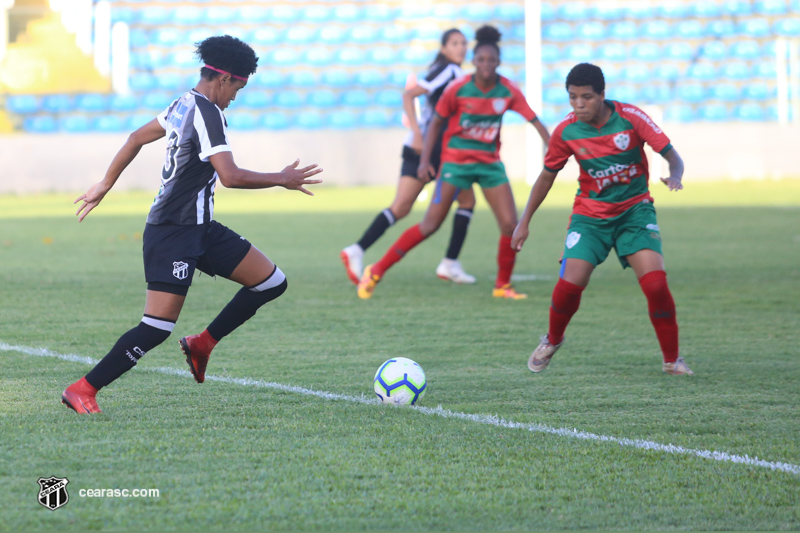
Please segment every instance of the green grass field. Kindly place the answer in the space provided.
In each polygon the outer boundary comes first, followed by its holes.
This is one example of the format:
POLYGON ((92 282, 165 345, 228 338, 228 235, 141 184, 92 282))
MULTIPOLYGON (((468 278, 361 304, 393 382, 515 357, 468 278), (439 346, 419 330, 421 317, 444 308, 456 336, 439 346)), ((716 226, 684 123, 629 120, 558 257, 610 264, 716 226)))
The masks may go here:
MULTIPOLYGON (((287 272, 290 290, 217 346, 207 373, 222 378, 197 385, 187 374, 176 340, 202 330, 237 290, 231 282, 204 276, 196 278, 175 333, 134 369, 97 396, 104 414, 80 418, 59 403, 60 392, 92 367, 84 361, 35 355, 38 348, 100 360, 120 335, 140 321, 144 300, 141 233, 152 193, 114 193, 79 226, 73 216, 72 195, 0 196, 0 525, 2 530, 253 530, 800 530, 800 443, 798 333, 800 326, 800 180, 690 184, 678 194, 653 185, 670 282, 677 305, 683 353, 696 376, 663 376, 658 347, 637 282, 613 257, 598 269, 567 332, 568 340, 544 374, 532 375, 524 364, 544 331, 574 186, 559 184, 532 223, 532 236, 517 261, 518 289, 531 295, 525 302, 495 301, 489 296, 495 271, 496 227, 488 209, 478 209, 462 255, 463 265, 480 280, 475 286, 456 286, 438 280, 432 272, 444 252, 450 223, 388 273, 370 301, 359 301, 339 262, 338 250, 354 241, 393 194, 392 188, 317 188, 314 199, 286 191, 217 192, 217 219, 248 237, 287 272), (429 382, 422 407, 441 407, 457 416, 410 408, 388 408, 371 402, 373 373, 391 356, 411 357, 425 368, 429 382), (726 454, 787 464, 791 472, 547 431, 542 426, 726 454), (52 513, 37 503, 38 477, 69 477, 70 503, 52 513), (80 489, 159 488, 159 498, 81 498, 80 489), (495 425, 470 415, 492 415, 523 426, 495 425), (310 394, 308 389, 345 396, 339 399, 310 394), (302 388, 298 391, 275 388, 266 382, 302 388)), ((371 261, 422 214, 422 205, 367 252, 371 261)), ((519 185, 516 200, 524 203, 528 188, 519 185)))

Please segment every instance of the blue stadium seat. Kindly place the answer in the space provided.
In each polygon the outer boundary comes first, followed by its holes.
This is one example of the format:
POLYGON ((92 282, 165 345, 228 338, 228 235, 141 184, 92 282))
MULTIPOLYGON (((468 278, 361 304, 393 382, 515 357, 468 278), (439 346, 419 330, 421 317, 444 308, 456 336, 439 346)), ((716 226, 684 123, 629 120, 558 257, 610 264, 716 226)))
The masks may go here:
POLYGON ((112 24, 118 22, 123 22, 128 24, 129 26, 137 22, 139 18, 139 11, 135 9, 114 6, 111 12, 111 20, 112 24))
POLYGON ((672 99, 672 93, 668 84, 660 83, 650 83, 642 86, 638 97, 642 103, 647 104, 661 105, 669 103, 672 99))
POLYGON ((237 104, 242 107, 247 108, 262 109, 270 106, 273 100, 271 93, 255 89, 253 90, 244 90, 242 95, 237 98, 237 104))
POLYGON ((364 7, 362 17, 365 21, 374 22, 389 22, 395 20, 395 9, 388 5, 380 3, 370 3, 364 7))
POLYGON ((130 28, 129 35, 129 44, 132 49, 136 49, 143 48, 149 46, 149 33, 145 30, 138 28, 130 28))
POLYGON ((289 115, 283 112, 271 112, 263 115, 261 121, 261 126, 268 130, 280 130, 288 128, 290 123, 289 115))
POLYGON ((298 108, 304 105, 306 100, 305 96, 296 91, 289 90, 278 93, 275 99, 275 103, 277 107, 286 108, 298 108))
POLYGON ((707 91, 702 84, 693 82, 681 83, 676 86, 675 93, 676 100, 688 103, 700 103, 705 100, 707 91))
POLYGON ((706 61, 702 61, 690 65, 686 73, 686 78, 696 81, 711 81, 717 78, 718 74, 718 69, 713 63, 706 61))
POLYGON ((721 8, 718 3, 710 0, 702 0, 698 1, 690 2, 690 12, 691 16, 699 18, 715 18, 721 16, 721 8))
POLYGON ((557 10, 557 18, 568 21, 583 21, 591 18, 591 14, 590 10, 586 4, 579 2, 568 2, 560 5, 557 10))
POLYGON ((557 13, 555 8, 551 3, 547 2, 545 3, 541 3, 541 21, 543 25, 549 23, 555 20, 557 16, 557 13))
POLYGON ((788 37, 795 37, 800 36, 800 19, 796 18, 783 18, 775 21, 772 27, 773 32, 778 35, 788 37))
POLYGON ((720 61, 728 57, 728 52, 726 44, 720 40, 715 40, 711 41, 707 41, 701 46, 700 57, 707 60, 720 61))
POLYGON ((240 23, 247 24, 247 23, 254 24, 269 22, 270 18, 270 12, 268 8, 262 5, 245 5, 238 9, 238 18, 240 23))
POLYGON ((237 13, 232 7, 215 6, 214 5, 203 8, 203 22, 213 26, 231 24, 237 19, 237 13))
POLYGON ((62 95, 50 95, 43 98, 41 105, 42 109, 49 112, 58 113, 62 113, 74 110, 74 100, 72 96, 60 94, 62 95))
POLYGON ((701 106, 698 110, 700 120, 709 121, 724 121, 729 119, 730 114, 726 105, 722 104, 708 104, 701 106))
POLYGON ((776 76, 776 66, 775 61, 766 60, 755 64, 753 71, 753 75, 758 78, 765 79, 774 80, 776 76))
POLYGON ((333 128, 338 129, 346 129, 353 128, 357 123, 358 119, 357 115, 349 111, 343 110, 338 110, 328 114, 328 125, 333 128))
POLYGON ((157 28, 150 33, 150 41, 154 44, 165 47, 172 47, 182 42, 184 37, 183 32, 174 28, 164 27, 166 28, 157 28))
POLYGON ((397 54, 393 48, 385 46, 381 46, 375 47, 369 49, 366 55, 366 62, 372 64, 388 66, 394 64, 397 59, 397 54))
POLYGON ((469 42, 473 40, 475 35, 475 31, 472 26, 468 25, 463 25, 458 28, 460 30, 467 40, 469 42))
POLYGON ((625 40, 633 39, 638 37, 639 29, 636 23, 629 21, 621 21, 612 24, 609 28, 608 33, 609 37, 614 39, 625 40))
POLYGON ((315 70, 303 69, 292 70, 288 75, 287 80, 287 85, 291 87, 306 88, 311 88, 316 87, 319 83, 319 76, 315 70))
POLYGON ((549 64, 561 60, 561 52, 558 46, 551 44, 543 43, 541 49, 541 60, 544 65, 549 64))
MULTIPOLYGON (((657 19, 645 22, 641 29, 641 35, 643 38, 658 39, 662 39, 674 37, 673 25, 666 21, 657 19)), ((681 22, 676 25, 682 25, 685 23, 681 22)))
POLYGON ((397 18, 407 20, 418 20, 430 17, 432 13, 432 6, 424 2, 403 2, 397 13, 397 18))
MULTIPOLYGON (((277 24, 284 24, 296 22, 300 17, 300 13, 298 9, 289 4, 279 4, 271 8, 270 13, 270 21, 277 24)), ((303 18, 303 22, 310 22, 308 19, 303 18)))
POLYGON ((751 74, 751 70, 747 63, 740 61, 734 61, 723 64, 721 71, 721 78, 729 80, 745 80, 750 78, 751 74))
POLYGON ((304 22, 311 23, 324 23, 331 22, 333 17, 333 13, 331 9, 325 6, 317 5, 311 5, 303 8, 301 17, 304 22))
POLYGON ((723 38, 728 38, 736 35, 736 26, 732 20, 722 20, 718 19, 716 20, 712 20, 707 23, 705 30, 706 35, 710 37, 723 38))
POLYGON ((577 25, 576 32, 577 37, 584 40, 601 40, 605 38, 606 34, 606 28, 603 23, 596 21, 591 21, 577 25))
POLYGON ((589 62, 593 60, 594 52, 594 46, 588 43, 579 43, 577 44, 573 44, 566 47, 564 56, 568 60, 573 63, 589 62))
POLYGON ((761 105, 754 103, 746 103, 736 107, 734 110, 734 117, 739 120, 748 121, 762 121, 766 120, 766 113, 764 109, 761 105))
POLYGON ((632 54, 635 59, 643 61, 656 61, 662 58, 662 49, 657 44, 650 42, 644 42, 632 48, 632 54))
POLYGON ((315 42, 317 33, 316 29, 312 27, 303 25, 294 25, 287 29, 284 34, 283 39, 287 44, 292 46, 309 44, 315 42))
POLYGON ((770 85, 764 82, 754 82, 744 87, 743 96, 745 100, 766 101, 776 96, 776 87, 770 85))
POLYGON ((545 88, 542 95, 543 101, 546 104, 559 105, 564 103, 567 98, 567 94, 564 85, 559 85, 557 86, 552 86, 545 88))
POLYGON ((366 69, 356 72, 354 82, 357 86, 365 88, 371 88, 380 87, 384 85, 386 81, 386 77, 382 71, 377 69, 366 69))
POLYGON ((664 120, 670 122, 689 122, 695 119, 695 112, 692 106, 683 104, 672 104, 665 107, 664 120))
POLYGON ((93 94, 86 94, 80 95, 76 98, 75 109, 79 111, 101 112, 108 110, 108 98, 104 95, 91 93, 93 94))
POLYGON ((623 103, 630 103, 638 101, 638 91, 635 85, 631 84, 618 84, 614 86, 606 89, 609 98, 623 103))
POLYGON ((379 40, 383 42, 391 44, 406 43, 409 39, 409 32, 404 27, 395 25, 385 25, 379 29, 379 40))
POLYGON ((712 99, 728 102, 736 101, 740 99, 741 92, 738 86, 733 83, 728 82, 726 83, 721 83, 712 85, 710 91, 710 95, 712 99))
POLYGON ((139 24, 149 26, 161 26, 166 25, 170 22, 171 14, 171 10, 161 7, 149 7, 146 9, 141 9, 139 13, 139 24))
POLYGON ((325 47, 312 47, 303 51, 300 62, 317 67, 326 66, 330 65, 334 63, 334 56, 332 51, 325 47))
POLYGON ((156 78, 154 75, 144 72, 139 72, 132 74, 129 78, 129 85, 132 90, 145 92, 150 91, 156 88, 156 78))
POLYGON ((682 71, 678 64, 672 63, 658 63, 653 70, 653 76, 656 80, 668 82, 673 82, 682 77, 682 71))
POLYGON ((335 62, 339 64, 357 66, 363 64, 365 59, 365 54, 362 49, 354 47, 341 47, 335 53, 335 62))
POLYGON ((790 0, 790 3, 789 8, 792 13, 796 14, 800 13, 800 0, 790 0))
POLYGON ((312 106, 320 108, 329 108, 338 105, 339 101, 338 93, 327 89, 322 89, 311 92, 309 95, 307 103, 312 106))
POLYGON ((687 17, 691 14, 690 10, 689 3, 677 2, 672 2, 662 3, 657 9, 657 16, 668 18, 683 18, 687 17))
POLYGON ((274 69, 263 69, 251 78, 253 79, 249 82, 249 86, 268 89, 277 89, 281 88, 285 85, 286 76, 282 73, 274 69))
POLYGON ((68 115, 58 119, 58 129, 63 132, 74 133, 85 133, 91 130, 91 122, 88 116, 80 114, 75 115, 68 115))
POLYGON ((502 48, 501 55, 503 62, 514 65, 517 64, 524 64, 526 56, 525 51, 525 47, 521 45, 507 45, 502 48))
POLYGON ((390 125, 392 121, 391 115, 388 111, 381 109, 371 109, 366 111, 361 115, 360 120, 361 125, 365 127, 385 127, 390 125))
POLYGON ((399 108, 403 105, 402 92, 394 89, 393 89, 379 91, 375 96, 375 103, 382 106, 399 108))
POLYGON ((401 63, 414 66, 420 66, 427 65, 433 58, 430 52, 423 48, 419 47, 410 47, 403 49, 400 55, 401 63))
POLYGON ((324 26, 319 30, 317 38, 321 44, 332 44, 337 45, 343 43, 347 38, 347 33, 341 26, 324 26))
POLYGON ((525 15, 525 7, 520 3, 503 3, 495 6, 495 18, 502 21, 519 22, 524 21, 525 15))
POLYGON ((131 131, 135 130, 141 127, 149 122, 155 118, 155 114, 152 114, 144 112, 140 112, 129 116, 126 121, 126 130, 131 131))
POLYGON ((680 39, 696 39, 704 37, 706 34, 706 30, 704 24, 697 20, 686 20, 675 25, 675 32, 680 39))
POLYGON ((751 60, 759 58, 761 55, 761 50, 758 41, 752 40, 743 40, 734 43, 731 47, 729 52, 732 58, 744 60, 751 60))
POLYGON ((139 99, 132 95, 127 95, 113 94, 109 100, 109 109, 113 112, 132 112, 139 108, 139 99))
POLYGON ((337 5, 333 10, 332 19, 335 22, 350 24, 358 22, 362 19, 362 9, 358 6, 354 4, 348 4, 346 3, 337 5))
POLYGON ((172 91, 176 91, 185 89, 184 84, 185 80, 185 76, 172 72, 166 72, 168 73, 163 73, 156 76, 156 84, 158 88, 172 91))
POLYGON ((388 84, 397 87, 405 87, 407 81, 409 76, 409 72, 405 70, 394 70, 389 73, 388 78, 388 84))
POLYGON ((372 103, 372 98, 370 94, 363 90, 355 90, 346 91, 342 96, 342 104, 353 107, 364 107, 372 103))
POLYGON ((608 43, 603 45, 599 49, 599 58, 605 61, 621 61, 628 58, 628 50, 626 46, 619 43, 608 43))
POLYGON ((315 111, 309 110, 298 113, 294 118, 294 125, 303 129, 318 129, 324 127, 325 123, 325 119, 322 113, 315 111))
POLYGON ((295 49, 289 48, 278 48, 269 51, 264 55, 259 63, 263 63, 266 67, 285 66, 294 66, 299 60, 299 54, 295 49))
MULTIPOLYGON (((633 18, 646 18, 651 15, 644 16, 641 8, 637 9, 642 2, 638 2, 633 4, 629 4, 624 10, 621 6, 604 2, 601 2, 594 6, 594 18, 600 20, 611 21, 618 20, 626 16, 633 18)), ((645 6, 649 8, 651 6, 645 6)))
POLYGON ((352 83, 352 77, 346 70, 340 69, 330 69, 322 72, 321 81, 322 84, 330 87, 338 88, 349 87, 352 83))
POLYGON ((228 127, 237 130, 251 130, 258 129, 260 125, 259 115, 240 111, 226 114, 226 119, 228 127))
POLYGON ((770 16, 777 16, 786 14, 788 10, 786 0, 756 0, 754 7, 756 13, 761 15, 770 16))
POLYGON ((442 32, 438 26, 433 24, 422 24, 416 26, 412 31, 412 38, 424 41, 437 41, 441 38, 442 32))
MULTIPOLYGON (((604 79, 607 85, 623 81, 623 69, 616 63, 605 63, 602 68, 604 79)), ((563 77, 561 81, 563 85, 563 77)))
MULTIPOLYGON (((211 36, 218 35, 214 28, 203 26, 198 26, 186 30, 185 36, 186 42, 182 44, 190 45, 201 41, 211 36)), ((252 41, 252 36, 250 40, 252 41)))
POLYGON ((764 18, 748 18, 739 23, 738 28, 739 33, 744 36, 749 38, 756 39, 766 37, 770 35, 770 24, 768 19, 764 18))
POLYGON ((520 24, 516 24, 512 26, 510 32, 508 36, 508 40, 515 41, 524 41, 526 33, 524 22, 520 24))
MULTIPOLYGON (((654 6, 646 2, 636 2, 626 6, 625 14, 630 18, 640 20, 651 19, 654 15, 655 11, 654 6)), ((598 16, 599 14, 599 8, 598 10, 598 16)))
POLYGON ((140 108, 151 110, 155 112, 163 111, 173 100, 170 94, 165 92, 149 92, 144 94, 141 100, 140 108))
POLYGON ((174 24, 182 26, 193 26, 201 23, 204 17, 203 10, 194 6, 180 6, 175 8, 173 13, 172 20, 174 24))
POLYGON ((522 116, 515 112, 504 113, 502 120, 503 125, 523 124, 527 122, 525 120, 522 116))
MULTIPOLYGON (((629 63, 622 69, 621 76, 622 79, 630 83, 647 83, 653 78, 650 67, 647 63, 629 63)), ((605 68, 604 73, 605 75, 605 68)))
POLYGON ((542 26, 542 36, 543 40, 550 41, 565 42, 573 39, 574 33, 572 26, 570 24, 562 22, 558 22, 542 26))
POLYGON ((677 41, 679 42, 671 42, 666 45, 664 49, 664 56, 666 59, 681 60, 692 60, 694 53, 694 48, 687 42, 677 41))
POLYGON ((195 56, 193 50, 189 49, 183 49, 167 55, 167 57, 171 58, 171 65, 177 68, 186 69, 191 68, 195 68, 199 69, 202 65, 197 61, 199 61, 195 56))
POLYGON ((56 120, 51 116, 46 115, 42 116, 38 116, 25 118, 23 122, 23 128, 26 132, 33 133, 53 133, 57 131, 58 127, 56 120))
POLYGON ((747 16, 752 14, 752 8, 750 0, 726 0, 722 5, 723 14, 735 16, 747 16))
POLYGON ((93 131, 102 132, 120 132, 126 130, 126 121, 117 115, 102 115, 93 119, 89 128, 93 131))
POLYGON ((41 103, 39 98, 33 95, 13 95, 6 98, 6 109, 14 113, 23 114, 34 113, 40 110, 41 103))
POLYGON ((347 41, 352 43, 365 44, 371 44, 377 42, 379 39, 379 31, 374 27, 368 26, 354 25, 347 34, 347 41))
POLYGON ((275 28, 264 26, 255 29, 250 35, 250 40, 253 45, 275 45, 282 42, 283 32, 275 28))
POLYGON ((432 8, 431 15, 432 18, 438 20, 453 20, 458 18, 458 7, 453 4, 434 4, 432 8))
POLYGON ((493 18, 493 11, 494 11, 489 3, 475 2, 469 2, 461 10, 461 17, 471 22, 485 22, 493 18))

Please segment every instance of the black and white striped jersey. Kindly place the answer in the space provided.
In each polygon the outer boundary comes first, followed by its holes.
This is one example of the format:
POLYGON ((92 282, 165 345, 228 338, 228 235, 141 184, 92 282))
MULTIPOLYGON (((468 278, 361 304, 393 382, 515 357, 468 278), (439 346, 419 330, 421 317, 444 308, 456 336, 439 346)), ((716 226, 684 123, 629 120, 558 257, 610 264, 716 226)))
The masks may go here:
MULTIPOLYGON (((420 115, 418 121, 423 137, 427 129, 433 116, 436 105, 444 90, 451 81, 464 75, 461 67, 453 63, 439 62, 431 66, 425 76, 417 80, 417 84, 427 91, 424 103, 421 107, 420 115)), ((413 137, 413 133, 409 133, 404 144, 410 147, 413 137)))
POLYGON ((209 160, 209 156, 226 151, 231 151, 226 134, 227 123, 221 110, 198 91, 192 89, 173 102, 157 119, 166 131, 167 147, 165 162, 161 174, 161 185, 147 219, 147 224, 166 224, 189 225, 208 223, 212 220, 214 203, 213 195, 218 175, 209 160))

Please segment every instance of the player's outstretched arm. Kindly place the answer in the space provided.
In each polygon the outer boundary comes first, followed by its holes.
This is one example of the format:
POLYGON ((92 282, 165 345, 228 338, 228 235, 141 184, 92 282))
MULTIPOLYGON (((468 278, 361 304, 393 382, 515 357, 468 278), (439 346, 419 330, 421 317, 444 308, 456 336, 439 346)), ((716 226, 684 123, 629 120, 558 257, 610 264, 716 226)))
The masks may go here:
POLYGON ((511 247, 518 252, 522 249, 523 245, 529 234, 529 225, 533 215, 544 200, 549 192, 558 173, 543 169, 533 186, 525 209, 512 235, 511 247))
POLYGON ((261 173, 239 168, 234 161, 232 153, 228 151, 215 154, 208 158, 219 175, 220 182, 227 188, 260 189, 280 186, 287 189, 300 191, 313 197, 313 193, 305 189, 305 185, 322 183, 321 179, 309 179, 323 170, 315 164, 299 168, 299 159, 287 166, 282 171, 275 173, 261 173))
POLYGON ((430 161, 434 146, 438 138, 445 120, 438 113, 434 113, 433 117, 428 128, 425 133, 424 142, 417 173, 417 177, 425 184, 435 177, 435 171, 430 161))
POLYGON ((149 122, 129 135, 125 143, 113 159, 102 181, 93 185, 83 194, 76 199, 73 203, 83 202, 76 213, 80 222, 95 208, 114 185, 124 170, 136 157, 143 146, 161 138, 165 135, 165 131, 156 118, 149 122))
POLYGON ((669 162, 669 176, 665 178, 661 177, 661 181, 668 186, 670 191, 677 191, 683 189, 682 178, 684 171, 684 164, 682 159, 674 147, 662 156, 669 162))

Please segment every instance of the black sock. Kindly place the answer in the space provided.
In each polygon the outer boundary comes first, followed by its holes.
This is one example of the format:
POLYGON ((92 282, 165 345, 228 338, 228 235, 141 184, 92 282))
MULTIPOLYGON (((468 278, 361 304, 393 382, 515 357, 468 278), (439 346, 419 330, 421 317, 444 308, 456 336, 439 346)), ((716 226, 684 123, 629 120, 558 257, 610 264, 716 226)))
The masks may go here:
POLYGON ((387 229, 394 224, 396 220, 393 214, 389 208, 385 208, 382 212, 378 214, 357 244, 365 251, 380 238, 387 229))
POLYGON ((260 307, 268 302, 277 298, 286 291, 288 284, 282 271, 276 266, 272 274, 263 282, 253 287, 242 287, 232 299, 207 328, 208 333, 218 342, 252 317, 260 307))
POLYGON ((108 354, 84 377, 94 388, 99 389, 111 383, 136 365, 139 359, 149 351, 161 344, 169 337, 174 326, 174 322, 146 315, 138 325, 121 336, 108 354))
POLYGON ((459 255, 466 237, 468 227, 472 218, 473 210, 469 209, 459 208, 456 211, 453 221, 453 227, 451 235, 450 242, 446 255, 446 259, 456 260, 459 255))

